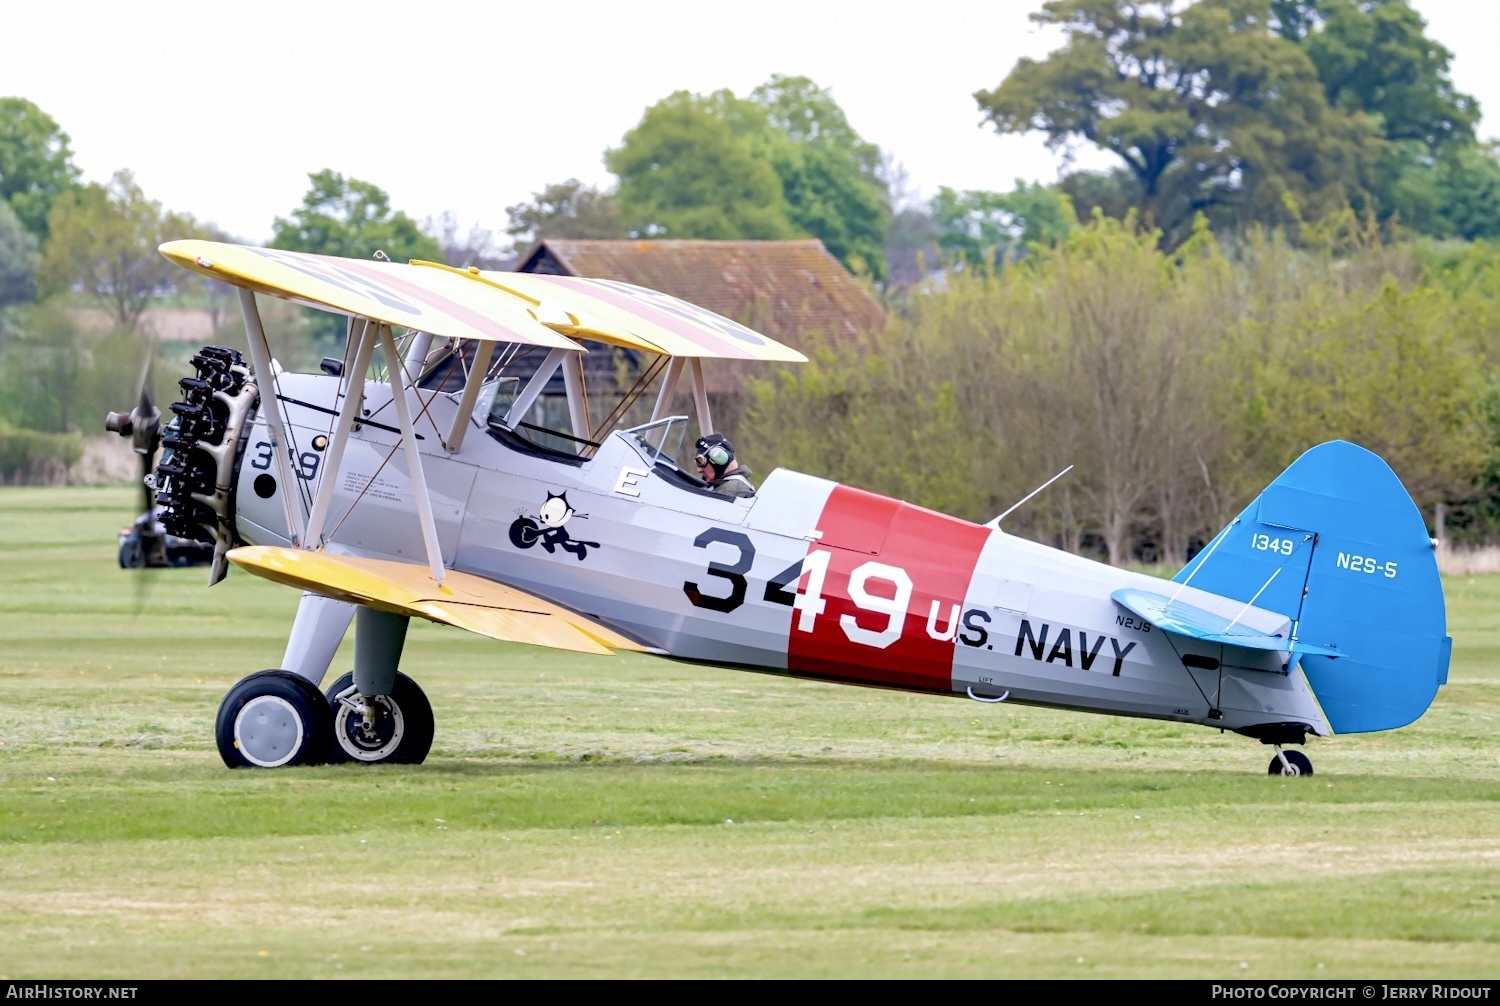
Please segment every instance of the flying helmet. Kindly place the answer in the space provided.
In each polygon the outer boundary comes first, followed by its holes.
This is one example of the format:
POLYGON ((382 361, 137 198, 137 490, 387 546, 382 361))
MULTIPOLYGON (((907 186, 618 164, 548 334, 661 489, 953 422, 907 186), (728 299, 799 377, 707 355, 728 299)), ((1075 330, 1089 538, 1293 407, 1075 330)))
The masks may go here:
POLYGON ((723 435, 714 433, 700 438, 696 441, 694 460, 696 465, 701 468, 709 467, 713 469, 715 479, 723 477, 725 468, 735 459, 734 446, 723 435))

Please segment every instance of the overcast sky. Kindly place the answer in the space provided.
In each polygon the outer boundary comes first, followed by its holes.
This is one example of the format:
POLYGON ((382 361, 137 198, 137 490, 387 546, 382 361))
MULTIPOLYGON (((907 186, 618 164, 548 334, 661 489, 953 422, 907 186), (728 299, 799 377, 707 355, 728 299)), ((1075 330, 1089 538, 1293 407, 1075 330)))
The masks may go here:
MULTIPOLYGON (((928 197, 939 187, 1008 189, 1015 179, 1053 181, 1060 163, 1036 135, 1001 137, 980 123, 972 92, 997 85, 1020 56, 1041 57, 1060 41, 1026 20, 1041 3, 1022 0, 831 3, 820 0, 759 0, 746 4, 652 0, 572 0, 566 3, 333 2, 261 0, 255 4, 40 2, 9 0, 0 14, 7 44, 0 60, 0 95, 28 97, 60 122, 87 180, 103 180, 120 167, 131 169, 149 196, 252 241, 268 240, 273 220, 301 202, 309 172, 327 168, 376 183, 391 193, 393 204, 419 220, 451 210, 464 222, 503 232, 506 209, 549 183, 575 177, 600 186, 612 182, 601 160, 650 105, 674 90, 747 92, 775 73, 807 75, 834 94, 854 128, 903 164, 916 191, 928 197)), ((1434 37, 1455 53, 1452 76, 1489 113, 1479 127, 1483 139, 1500 132, 1500 0, 1415 0, 1434 37)), ((1079 159, 1086 166, 1109 166, 1109 158, 1094 152, 1079 159)))

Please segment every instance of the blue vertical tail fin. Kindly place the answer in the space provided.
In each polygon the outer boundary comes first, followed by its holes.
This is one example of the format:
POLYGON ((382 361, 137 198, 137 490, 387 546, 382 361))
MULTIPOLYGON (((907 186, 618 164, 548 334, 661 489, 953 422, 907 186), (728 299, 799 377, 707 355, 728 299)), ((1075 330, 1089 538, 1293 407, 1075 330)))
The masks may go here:
POLYGON ((1446 634, 1445 604, 1433 545, 1417 507, 1390 467, 1379 456, 1348 442, 1334 441, 1307 450, 1173 579, 1199 588, 1288 615, 1297 640, 1336 648, 1341 656, 1303 656, 1302 667, 1332 729, 1339 733, 1373 731, 1400 727, 1421 717, 1446 679, 1452 641, 1446 634))

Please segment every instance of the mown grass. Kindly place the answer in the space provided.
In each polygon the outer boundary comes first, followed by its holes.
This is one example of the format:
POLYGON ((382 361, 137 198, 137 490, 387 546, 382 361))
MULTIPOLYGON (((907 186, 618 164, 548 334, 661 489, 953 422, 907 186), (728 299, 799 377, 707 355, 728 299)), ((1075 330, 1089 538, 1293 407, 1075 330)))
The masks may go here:
POLYGON ((1455 656, 1449 683, 1425 718, 1402 731, 1310 743, 1317 775, 1299 781, 1265 777, 1268 748, 1199 728, 960 702, 693 667, 647 657, 585 658, 498 644, 425 624, 413 628, 404 665, 432 696, 439 734, 426 766, 231 772, 221 766, 210 733, 219 698, 244 673, 278 664, 296 593, 240 575, 205 591, 203 570, 158 572, 139 614, 133 578, 115 567, 111 536, 130 511, 129 491, 0 489, 0 977, 944 976, 1085 977, 1500 977, 1500 578, 1468 577, 1447 582, 1455 656))

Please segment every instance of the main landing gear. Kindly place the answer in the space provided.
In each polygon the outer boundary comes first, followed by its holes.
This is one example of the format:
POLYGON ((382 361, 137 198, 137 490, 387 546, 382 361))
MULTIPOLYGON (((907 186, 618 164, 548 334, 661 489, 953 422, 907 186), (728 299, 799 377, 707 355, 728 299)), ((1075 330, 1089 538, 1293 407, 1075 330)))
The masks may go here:
POLYGON ((1293 750, 1285 750, 1279 745, 1274 745, 1276 754, 1271 761, 1268 770, 1268 775, 1292 777, 1301 776, 1311 776, 1313 772, 1312 764, 1306 755, 1299 751, 1293 750))
POLYGON ((347 605, 314 596, 305 598, 298 614, 302 633, 295 627, 285 663, 294 670, 267 670, 248 676, 232 688, 221 705, 216 724, 216 744, 225 764, 232 768, 276 768, 332 762, 419 764, 428 756, 434 737, 434 718, 429 700, 413 680, 397 671, 409 618, 364 607, 350 613, 347 605), (324 695, 317 687, 353 613, 355 624, 355 669, 337 679, 324 695))
POLYGON ((216 739, 219 752, 228 767, 278 768, 292 765, 317 764, 327 760, 333 731, 333 717, 326 699, 314 684, 302 676, 283 670, 268 670, 249 675, 234 686, 221 703, 216 722, 216 739))
POLYGON ((428 754, 434 737, 434 716, 428 699, 418 685, 404 674, 397 674, 391 694, 382 696, 364 696, 357 690, 352 671, 340 677, 327 691, 327 700, 332 712, 332 737, 331 760, 337 762, 353 761, 363 763, 420 764, 428 754))

